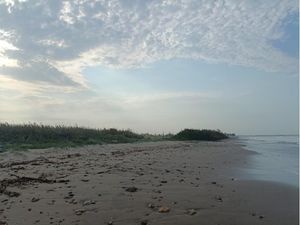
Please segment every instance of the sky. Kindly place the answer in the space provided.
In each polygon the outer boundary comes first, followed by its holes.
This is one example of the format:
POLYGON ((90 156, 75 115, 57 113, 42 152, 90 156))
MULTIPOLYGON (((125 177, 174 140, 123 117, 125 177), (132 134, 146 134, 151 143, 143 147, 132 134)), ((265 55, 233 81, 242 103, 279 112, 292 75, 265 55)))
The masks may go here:
POLYGON ((131 129, 137 132, 161 133, 176 132, 184 128, 207 129, 220 129, 225 132, 233 132, 239 134, 298 134, 299 122, 299 8, 297 0, 142 0, 75 0, 71 1, 51 0, 0 0, 0 122, 21 123, 33 122, 47 124, 76 125, 97 128, 108 128, 131 129))

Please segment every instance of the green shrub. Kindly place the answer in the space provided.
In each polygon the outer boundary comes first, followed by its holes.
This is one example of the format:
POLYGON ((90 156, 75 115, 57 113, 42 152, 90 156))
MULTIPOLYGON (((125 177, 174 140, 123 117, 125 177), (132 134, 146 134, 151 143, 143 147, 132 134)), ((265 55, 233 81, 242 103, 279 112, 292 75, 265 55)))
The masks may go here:
POLYGON ((228 136, 218 130, 210 130, 202 129, 204 130, 190 129, 185 129, 174 135, 173 139, 178 140, 197 140, 212 141, 216 141, 228 138, 228 136))

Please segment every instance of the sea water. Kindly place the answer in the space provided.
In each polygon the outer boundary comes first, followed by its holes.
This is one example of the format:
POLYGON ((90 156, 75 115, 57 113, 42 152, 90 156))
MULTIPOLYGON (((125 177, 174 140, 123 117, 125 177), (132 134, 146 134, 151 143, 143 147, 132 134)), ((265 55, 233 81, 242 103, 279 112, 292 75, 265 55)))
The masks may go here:
POLYGON ((243 144, 244 148, 254 151, 257 153, 250 156, 246 168, 242 169, 247 178, 254 179, 272 181, 279 182, 299 187, 299 135, 260 135, 258 136, 239 136, 239 141, 243 144))

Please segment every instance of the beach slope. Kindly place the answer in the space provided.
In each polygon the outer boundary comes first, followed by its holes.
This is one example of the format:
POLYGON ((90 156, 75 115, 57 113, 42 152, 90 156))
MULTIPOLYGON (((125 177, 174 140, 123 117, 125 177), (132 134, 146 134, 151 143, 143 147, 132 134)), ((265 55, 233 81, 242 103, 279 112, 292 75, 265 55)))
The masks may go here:
POLYGON ((271 182, 243 180, 236 179, 234 171, 247 165, 247 157, 255 153, 244 149, 232 139, 220 142, 180 142, 172 141, 126 144, 98 145, 74 148, 33 150, 18 152, 5 152, 0 155, 0 224, 17 225, 51 224, 72 225, 97 225, 101 224, 130 225, 136 224, 177 225, 264 225, 298 225, 298 189, 271 182))

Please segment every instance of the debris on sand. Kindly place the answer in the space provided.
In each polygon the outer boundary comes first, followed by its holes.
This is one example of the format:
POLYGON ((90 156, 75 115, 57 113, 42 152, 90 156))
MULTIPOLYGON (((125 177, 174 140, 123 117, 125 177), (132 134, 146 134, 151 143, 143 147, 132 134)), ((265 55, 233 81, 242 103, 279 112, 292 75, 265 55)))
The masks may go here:
POLYGON ((170 212, 170 208, 163 206, 159 208, 158 211, 158 212, 162 213, 166 213, 170 212))
POLYGON ((0 164, 0 168, 6 168, 15 166, 31 164, 32 165, 40 165, 44 163, 55 163, 51 161, 44 157, 38 157, 32 160, 24 161, 12 162, 6 163, 2 163, 0 164))
POLYGON ((58 179, 53 181, 55 182, 53 183, 65 183, 65 184, 71 181, 67 179, 58 179))
POLYGON ((111 155, 118 157, 119 156, 123 156, 126 154, 122 151, 113 151, 115 152, 111 152, 111 155))
POLYGON ((84 209, 77 209, 76 211, 75 209, 75 214, 79 216, 80 215, 81 215, 85 212, 87 211, 84 209))
POLYGON ((148 206, 148 208, 154 209, 155 207, 155 205, 151 203, 149 203, 148 206))
POLYGON ((31 200, 31 202, 36 202, 40 200, 40 198, 33 197, 31 200))
POLYGON ((188 211, 187 209, 187 214, 192 216, 193 215, 194 215, 198 212, 194 209, 189 209, 188 211))
POLYGON ((147 225, 148 224, 148 220, 141 220, 140 224, 143 225, 147 225))
POLYGON ((83 178, 85 179, 81 179, 82 182, 89 182, 89 179, 83 178))
POLYGON ((85 206, 89 205, 96 204, 96 201, 92 200, 86 200, 88 201, 84 201, 83 204, 85 206))
POLYGON ((224 202, 223 201, 222 197, 218 195, 219 196, 215 196, 215 199, 220 202, 224 202))
POLYGON ((72 198, 69 202, 69 204, 77 204, 78 203, 77 200, 73 199, 72 198))
POLYGON ((135 192, 139 189, 133 186, 131 187, 129 187, 125 188, 125 191, 130 192, 135 192))
POLYGON ((68 158, 81 157, 81 154, 80 153, 77 153, 73 154, 68 154, 66 155, 67 157, 68 158))
POLYGON ((67 193, 69 194, 63 198, 65 199, 70 199, 74 197, 73 191, 72 193, 71 191, 67 193))
POLYGON ((6 194, 8 197, 19 197, 20 195, 20 193, 12 191, 4 190, 2 193, 0 189, 0 193, 6 194))
POLYGON ((4 179, 0 181, 0 194, 4 194, 10 197, 17 197, 20 195, 19 193, 7 190, 7 187, 20 187, 26 185, 37 183, 49 183, 47 184, 57 183, 61 181, 54 180, 50 180, 43 177, 33 178, 35 177, 27 177, 23 176, 23 177, 16 176, 16 178, 10 179, 4 179))

